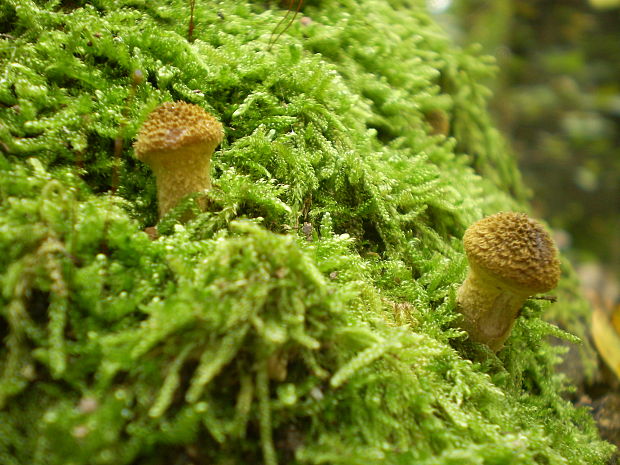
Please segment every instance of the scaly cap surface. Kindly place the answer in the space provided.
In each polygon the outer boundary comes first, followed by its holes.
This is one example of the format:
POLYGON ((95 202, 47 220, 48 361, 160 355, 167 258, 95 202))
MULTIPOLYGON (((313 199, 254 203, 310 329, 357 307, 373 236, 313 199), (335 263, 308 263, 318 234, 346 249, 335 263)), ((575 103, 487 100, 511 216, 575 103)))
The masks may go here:
POLYGON ((476 222, 466 230, 463 240, 469 262, 512 287, 529 291, 533 293, 546 292, 556 287, 560 274, 560 269, 556 248, 550 236, 541 224, 522 213, 501 212, 476 222))
POLYGON ((223 132, 221 123, 199 106, 183 102, 166 102, 156 108, 143 125, 134 144, 135 153, 137 158, 144 162, 150 152, 174 150, 190 144, 204 143, 211 143, 214 149, 223 140, 223 132))

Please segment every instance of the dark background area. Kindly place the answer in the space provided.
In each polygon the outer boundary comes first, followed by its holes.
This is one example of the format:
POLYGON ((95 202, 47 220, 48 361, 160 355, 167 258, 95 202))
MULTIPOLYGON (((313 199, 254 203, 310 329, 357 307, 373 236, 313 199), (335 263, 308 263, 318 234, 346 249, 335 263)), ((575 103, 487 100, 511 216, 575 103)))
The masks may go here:
POLYGON ((534 214, 547 220, 555 230, 557 243, 573 260, 591 274, 593 268, 614 288, 620 276, 620 0, 529 0, 429 0, 429 6, 437 14, 444 25, 462 45, 480 44, 485 52, 497 57, 498 79, 488 83, 493 90, 492 111, 501 130, 509 138, 527 185, 531 188, 534 214), (600 9, 603 1, 609 6, 600 9))

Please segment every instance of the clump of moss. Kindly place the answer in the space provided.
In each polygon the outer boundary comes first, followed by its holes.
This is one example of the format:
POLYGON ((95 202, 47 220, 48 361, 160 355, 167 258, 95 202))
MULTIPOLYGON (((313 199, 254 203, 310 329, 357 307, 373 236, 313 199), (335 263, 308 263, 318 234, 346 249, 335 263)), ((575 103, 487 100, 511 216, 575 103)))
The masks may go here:
POLYGON ((330 463, 575 463, 604 463, 611 447, 599 440, 588 413, 563 401, 564 380, 553 372, 560 351, 545 343, 546 336, 572 337, 540 320, 541 304, 528 301, 504 350, 496 356, 455 329, 456 291, 467 270, 460 238, 471 221, 500 209, 524 209, 523 192, 515 166, 484 110, 485 91, 476 81, 491 70, 483 58, 453 48, 415 1, 308 2, 302 14, 311 19, 293 25, 270 50, 269 38, 283 11, 272 5, 223 0, 217 8, 196 4, 193 42, 187 40, 188 5, 180 1, 45 2, 4 0, 0 4, 0 116, 0 277, 0 335, 6 343, 0 350, 0 461, 7 464, 330 463), (160 238, 152 241, 142 230, 156 221, 155 184, 149 171, 135 161, 130 143, 149 112, 161 102, 180 100, 198 104, 224 124, 226 139, 213 158, 213 188, 206 193, 208 207, 202 213, 191 196, 159 222, 160 238), (438 133, 429 116, 440 112, 451 123, 438 133), (189 207, 196 217, 182 226, 177 219, 189 207), (145 81, 131 81, 137 69, 145 81))

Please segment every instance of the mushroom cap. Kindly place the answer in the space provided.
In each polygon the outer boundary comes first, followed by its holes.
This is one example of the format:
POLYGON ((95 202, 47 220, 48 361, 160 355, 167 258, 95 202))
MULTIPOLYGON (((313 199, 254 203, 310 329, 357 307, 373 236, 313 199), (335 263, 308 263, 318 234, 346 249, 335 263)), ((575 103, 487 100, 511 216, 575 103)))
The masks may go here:
POLYGON ((223 131, 221 123, 199 106, 180 101, 182 102, 168 102, 164 103, 153 110, 139 132, 134 145, 136 157, 142 161, 147 161, 149 153, 175 150, 188 145, 199 144, 205 144, 212 145, 212 151, 223 140, 223 131))
POLYGON ((522 213, 500 212, 476 222, 467 229, 463 239, 466 253, 471 266, 481 270, 512 288, 532 294, 548 291, 556 287, 560 274, 560 268, 557 250, 553 241, 541 224, 522 213))

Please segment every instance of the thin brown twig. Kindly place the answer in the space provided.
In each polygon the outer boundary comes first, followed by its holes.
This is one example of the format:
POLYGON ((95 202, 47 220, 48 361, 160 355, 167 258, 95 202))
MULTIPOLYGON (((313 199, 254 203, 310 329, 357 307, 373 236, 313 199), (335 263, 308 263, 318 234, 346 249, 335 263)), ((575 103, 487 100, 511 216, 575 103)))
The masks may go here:
POLYGON ((287 11, 285 15, 276 26, 272 32, 270 40, 268 46, 268 50, 271 50, 272 46, 274 45, 284 32, 286 32, 293 23, 296 17, 300 11, 303 4, 303 0, 298 0, 297 5, 293 14, 293 15, 282 31, 280 31, 276 36, 276 32, 280 27, 287 19, 293 10, 294 0, 289 0, 287 11))
POLYGON ((540 300, 547 301, 553 303, 557 302, 558 300, 557 296, 534 296, 536 297, 531 297, 531 299, 536 300, 540 300))

